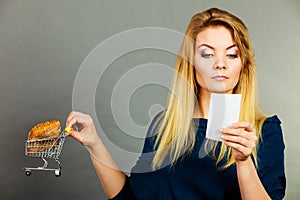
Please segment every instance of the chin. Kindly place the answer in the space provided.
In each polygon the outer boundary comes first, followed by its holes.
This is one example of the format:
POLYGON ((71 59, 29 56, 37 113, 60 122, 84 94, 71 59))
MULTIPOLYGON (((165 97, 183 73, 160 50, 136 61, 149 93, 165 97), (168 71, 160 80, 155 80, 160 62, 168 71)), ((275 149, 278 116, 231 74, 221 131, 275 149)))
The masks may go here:
POLYGON ((209 92, 212 93, 228 94, 232 94, 233 92, 233 90, 231 89, 226 90, 224 89, 210 89, 209 92))

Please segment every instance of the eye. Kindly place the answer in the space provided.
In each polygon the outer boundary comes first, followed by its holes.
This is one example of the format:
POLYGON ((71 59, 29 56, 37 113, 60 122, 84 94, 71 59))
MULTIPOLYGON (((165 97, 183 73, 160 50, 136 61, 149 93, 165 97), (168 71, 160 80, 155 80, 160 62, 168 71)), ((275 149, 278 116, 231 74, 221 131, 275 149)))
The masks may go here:
POLYGON ((233 59, 238 58, 238 54, 232 53, 228 54, 226 56, 231 59, 233 59))
POLYGON ((201 53, 201 57, 206 58, 210 58, 214 55, 211 53, 201 53))

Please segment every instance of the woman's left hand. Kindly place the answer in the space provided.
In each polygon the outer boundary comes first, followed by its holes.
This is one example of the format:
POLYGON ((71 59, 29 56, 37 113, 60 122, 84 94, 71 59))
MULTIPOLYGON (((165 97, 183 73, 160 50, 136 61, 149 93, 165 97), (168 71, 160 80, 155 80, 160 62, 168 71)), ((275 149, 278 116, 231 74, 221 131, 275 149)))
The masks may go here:
POLYGON ((239 123, 235 123, 231 124, 228 128, 223 128, 220 130, 222 135, 221 138, 228 147, 232 147, 233 151, 233 155, 235 159, 236 162, 243 161, 247 160, 251 154, 256 145, 258 139, 256 135, 256 131, 252 124, 248 122, 237 122, 239 123))

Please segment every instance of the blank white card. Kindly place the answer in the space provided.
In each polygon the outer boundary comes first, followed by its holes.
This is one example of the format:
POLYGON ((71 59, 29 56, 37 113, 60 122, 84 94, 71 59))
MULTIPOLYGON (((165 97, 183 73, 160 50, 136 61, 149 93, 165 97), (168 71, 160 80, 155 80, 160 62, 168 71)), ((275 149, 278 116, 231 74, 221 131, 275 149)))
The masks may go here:
POLYGON ((208 119, 206 134, 206 138, 219 141, 222 141, 220 137, 221 136, 220 129, 222 128, 226 128, 231 124, 239 121, 240 109, 241 99, 242 95, 240 94, 225 94, 211 93, 210 100, 208 119))

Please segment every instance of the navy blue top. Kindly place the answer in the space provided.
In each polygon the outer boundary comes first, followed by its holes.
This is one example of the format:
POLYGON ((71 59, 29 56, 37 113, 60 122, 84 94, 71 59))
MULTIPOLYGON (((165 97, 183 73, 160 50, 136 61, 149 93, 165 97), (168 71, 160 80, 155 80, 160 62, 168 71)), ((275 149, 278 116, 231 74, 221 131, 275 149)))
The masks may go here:
MULTIPOLYGON (((167 166, 155 171, 151 171, 151 163, 155 152, 153 138, 154 137, 147 137, 144 144, 143 153, 132 170, 130 177, 126 177, 126 181, 124 186, 120 192, 112 200, 154 200, 167 200, 171 199, 175 200, 184 199, 192 200, 207 199, 228 199, 232 200, 237 199, 241 199, 236 170, 236 166, 232 165, 224 170, 220 170, 220 167, 216 166, 216 162, 211 156, 199 157, 199 151, 205 138, 207 119, 194 119, 197 130, 196 137, 196 142, 193 151, 182 159, 178 160, 173 167, 167 166), (139 171, 144 173, 135 173, 139 171)), ((281 123, 276 115, 266 119, 262 128, 262 139, 259 143, 258 154, 258 167, 257 171, 260 179, 265 189, 272 199, 281 199, 285 196, 286 181, 284 167, 284 149, 285 147, 281 127, 281 123)), ((148 132, 148 136, 153 130, 153 121, 148 132)))

